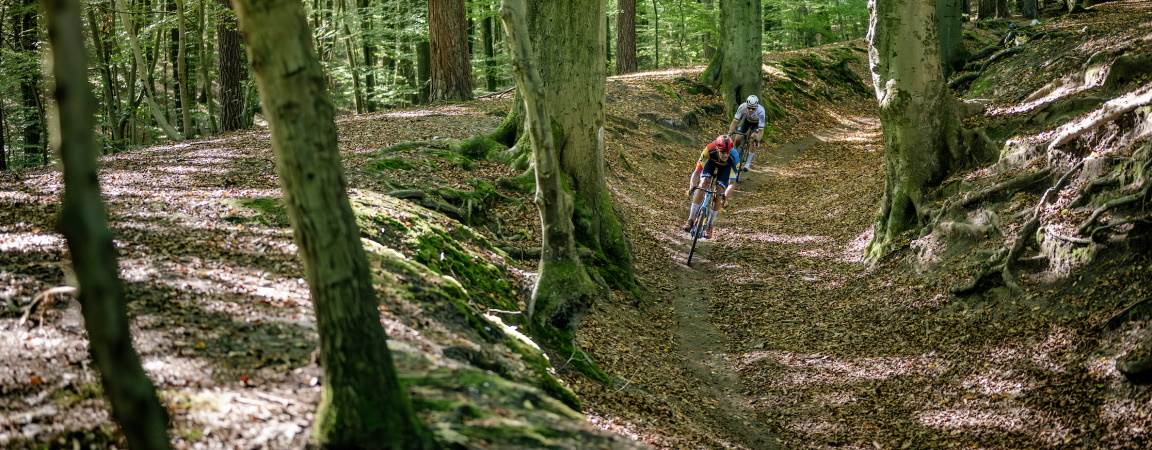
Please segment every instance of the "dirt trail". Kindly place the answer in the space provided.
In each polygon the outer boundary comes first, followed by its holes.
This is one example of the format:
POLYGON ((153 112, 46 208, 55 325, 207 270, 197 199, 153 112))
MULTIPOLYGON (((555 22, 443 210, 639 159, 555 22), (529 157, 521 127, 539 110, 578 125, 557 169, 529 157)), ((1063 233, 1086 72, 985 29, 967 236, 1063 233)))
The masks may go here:
MULTIPOLYGON (((708 415, 730 435, 749 448, 762 449, 782 448, 778 439, 757 421, 756 413, 750 406, 749 399, 741 385, 739 375, 733 371, 731 354, 723 350, 731 347, 724 332, 720 330, 710 309, 722 305, 713 302, 710 291, 717 272, 726 270, 717 266, 711 254, 713 250, 711 243, 705 241, 700 244, 694 267, 678 267, 678 295, 672 300, 677 320, 677 352, 700 389, 709 392, 707 396, 717 399, 717 404, 707 409, 708 415)), ((785 144, 754 159, 753 171, 745 175, 740 187, 741 191, 752 191, 773 182, 776 177, 771 172, 793 160, 803 151, 819 141, 816 136, 809 136, 798 141, 785 144)), ((735 219, 722 217, 717 226, 722 229, 735 219)))

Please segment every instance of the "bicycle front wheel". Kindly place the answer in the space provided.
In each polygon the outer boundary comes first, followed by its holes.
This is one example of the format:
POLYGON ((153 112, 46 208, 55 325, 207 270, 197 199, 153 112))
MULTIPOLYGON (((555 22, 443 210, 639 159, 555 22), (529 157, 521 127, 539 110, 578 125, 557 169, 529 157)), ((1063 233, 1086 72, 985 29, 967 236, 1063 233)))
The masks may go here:
POLYGON ((700 237, 705 232, 707 220, 705 218, 710 216, 710 207, 702 205, 691 223, 691 229, 692 241, 689 252, 687 257, 686 264, 690 266, 694 253, 696 247, 700 237))

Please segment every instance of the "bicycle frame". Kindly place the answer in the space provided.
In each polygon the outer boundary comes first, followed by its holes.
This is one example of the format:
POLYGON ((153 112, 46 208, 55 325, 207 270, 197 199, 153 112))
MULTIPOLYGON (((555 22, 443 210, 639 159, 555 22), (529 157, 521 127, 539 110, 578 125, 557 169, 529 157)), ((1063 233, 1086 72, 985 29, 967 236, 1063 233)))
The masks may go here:
MULTIPOLYGON (((708 187, 704 189, 704 194, 698 210, 689 220, 690 226, 690 232, 693 238, 689 253, 685 263, 690 266, 698 240, 713 223, 714 217, 712 213, 716 208, 716 202, 718 202, 717 193, 722 193, 726 186, 713 179, 710 182, 708 187)), ((692 192, 701 188, 697 187, 693 187, 692 192)))

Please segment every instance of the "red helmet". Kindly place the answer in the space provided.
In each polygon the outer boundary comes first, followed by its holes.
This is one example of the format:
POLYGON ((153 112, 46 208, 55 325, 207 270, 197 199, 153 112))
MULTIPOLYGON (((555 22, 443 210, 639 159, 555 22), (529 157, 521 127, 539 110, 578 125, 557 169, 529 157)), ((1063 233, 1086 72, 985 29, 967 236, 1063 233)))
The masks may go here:
POLYGON ((716 138, 713 142, 713 148, 724 153, 729 153, 733 147, 734 143, 728 135, 724 135, 722 134, 716 138))

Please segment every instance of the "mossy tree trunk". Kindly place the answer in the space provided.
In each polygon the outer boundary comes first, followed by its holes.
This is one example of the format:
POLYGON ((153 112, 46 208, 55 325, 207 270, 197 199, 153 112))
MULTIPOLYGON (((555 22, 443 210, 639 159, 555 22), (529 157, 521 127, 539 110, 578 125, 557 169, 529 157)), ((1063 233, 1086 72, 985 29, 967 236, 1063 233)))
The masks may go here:
POLYGON ((550 128, 555 131, 555 146, 565 184, 572 190, 575 201, 572 219, 575 229, 577 244, 591 249, 596 256, 593 262, 606 282, 614 286, 629 288, 634 285, 630 253, 619 219, 614 211, 605 180, 606 172, 603 137, 605 120, 603 110, 606 72, 603 40, 606 32, 603 19, 605 11, 604 0, 580 0, 560 2, 530 2, 528 6, 532 42, 545 92, 543 100, 548 103, 550 128))
POLYGON ((618 4, 616 38, 616 74, 622 74, 631 73, 637 71, 636 48, 636 0, 619 0, 618 4))
POLYGON ((310 290, 320 338, 324 385, 313 432, 316 443, 326 448, 429 448, 429 438, 414 414, 407 395, 399 383, 379 315, 372 279, 346 190, 346 184, 337 147, 334 110, 325 90, 325 78, 313 48, 311 35, 301 3, 295 0, 236 0, 235 5, 271 132, 284 199, 310 290))
POLYGON ((167 416, 132 344, 122 282, 118 275, 118 264, 97 177, 97 149, 93 137, 94 99, 89 91, 85 49, 80 18, 80 5, 77 0, 44 0, 44 6, 52 49, 55 95, 58 105, 59 153, 61 157, 65 189, 59 227, 66 238, 73 267, 77 277, 80 301, 91 354, 99 373, 115 419, 132 449, 165 449, 170 447, 167 432, 167 416))
POLYGON ((960 124, 954 100, 949 92, 941 72, 935 13, 936 3, 919 0, 870 0, 869 60, 885 138, 885 190, 873 238, 865 252, 868 260, 874 260, 890 251, 900 234, 924 223, 927 214, 924 193, 927 189, 936 185, 946 176, 960 151, 959 138, 960 124))
POLYGON ((944 77, 947 78, 956 69, 963 64, 964 56, 963 38, 961 26, 962 22, 961 0, 936 0, 936 13, 938 24, 941 63, 944 77))
MULTIPOLYGON (((575 243, 575 229, 572 219, 574 209, 573 192, 567 184, 557 149, 557 132, 563 130, 553 127, 552 115, 556 114, 545 87, 528 34, 527 6, 523 0, 503 0, 500 11, 512 53, 516 82, 525 104, 525 113, 536 161, 536 202, 540 215, 543 232, 539 275, 528 309, 532 328, 537 332, 548 332, 555 328, 570 330, 573 324, 569 311, 588 303, 596 289, 579 257, 575 243)), ((602 0, 581 0, 576 3, 591 2, 600 4, 599 12, 603 13, 602 0)), ((599 24, 600 14, 592 19, 599 24)))
POLYGON ((760 0, 720 0, 720 21, 721 47, 716 57, 721 58, 719 74, 721 87, 727 105, 738 105, 750 94, 759 94, 762 68, 762 13, 760 0))

